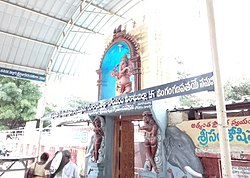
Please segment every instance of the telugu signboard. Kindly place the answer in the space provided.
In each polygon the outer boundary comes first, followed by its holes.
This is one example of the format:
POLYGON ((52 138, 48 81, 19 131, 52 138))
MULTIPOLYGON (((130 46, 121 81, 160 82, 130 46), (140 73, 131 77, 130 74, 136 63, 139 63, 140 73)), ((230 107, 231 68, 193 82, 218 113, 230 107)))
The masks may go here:
POLYGON ((213 72, 201 75, 165 84, 149 88, 126 94, 121 95, 105 100, 101 100, 95 103, 86 105, 80 107, 75 110, 71 110, 67 112, 64 111, 60 112, 52 113, 50 117, 54 118, 59 117, 64 117, 68 115, 73 115, 87 113, 90 115, 95 115, 113 113, 117 112, 126 111, 136 110, 150 108, 152 103, 152 101, 161 99, 174 97, 184 95, 195 93, 203 91, 214 91, 214 87, 213 72))
MULTIPOLYGON (((202 149, 207 148, 213 146, 218 147, 219 145, 219 139, 218 124, 217 119, 208 119, 204 120, 184 121, 183 122, 177 125, 177 127, 184 131, 190 136, 197 147, 202 149)), ((250 131, 249 127, 250 121, 250 116, 241 116, 239 117, 231 117, 227 119, 229 141, 231 145, 231 149, 237 151, 238 148, 241 148, 242 152, 244 150, 248 150, 249 148, 248 147, 250 143, 250 131)))
MULTIPOLYGON (((249 178, 250 176, 250 165, 248 161, 238 160, 232 160, 232 174, 233 178, 249 178)), ((220 170, 221 168, 221 163, 220 165, 220 170)), ((222 178, 222 175, 221 176, 222 178)))
POLYGON ((145 109, 151 107, 151 101, 167 98, 195 93, 203 91, 213 91, 214 89, 213 73, 208 73, 199 76, 188 78, 181 80, 153 87, 122 95, 107 100, 103 100, 93 104, 87 105, 82 108, 84 112, 102 114, 101 111, 105 113, 109 113, 119 111, 139 109, 145 109))
POLYGON ((17 78, 29 80, 33 80, 45 82, 46 78, 46 76, 44 75, 33 73, 28 72, 24 71, 11 69, 7 68, 0 67, 0 75, 3 75, 4 76, 17 78))
POLYGON ((232 173, 234 178, 249 178, 250 176, 250 167, 242 166, 232 166, 232 173))

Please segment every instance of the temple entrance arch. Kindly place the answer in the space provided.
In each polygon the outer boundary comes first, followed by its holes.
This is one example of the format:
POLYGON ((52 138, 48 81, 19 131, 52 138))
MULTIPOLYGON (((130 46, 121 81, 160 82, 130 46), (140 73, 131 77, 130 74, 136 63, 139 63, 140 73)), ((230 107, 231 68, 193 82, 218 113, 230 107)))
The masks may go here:
MULTIPOLYGON (((167 162, 174 160, 176 156, 171 157, 167 156, 167 153, 173 153, 173 149, 175 145, 167 143, 168 139, 172 138, 174 135, 173 129, 167 129, 167 119, 166 103, 164 99, 204 91, 213 91, 213 73, 208 73, 198 76, 196 76, 173 82, 161 85, 114 97, 107 100, 101 100, 96 103, 87 106, 83 108, 90 116, 102 115, 106 121, 105 134, 104 138, 105 142, 105 158, 103 164, 99 165, 98 163, 92 166, 98 170, 97 172, 111 178, 130 178, 134 171, 134 136, 132 120, 143 119, 144 125, 152 129, 146 131, 144 143, 145 143, 146 157, 147 158, 143 167, 144 169, 138 174, 144 178, 149 177, 155 177, 166 178, 167 176, 166 172, 167 162), (143 113, 146 111, 151 111, 150 118, 143 113), (166 131, 169 131, 169 134, 165 135, 166 131), (154 148, 156 148, 156 153, 154 148)), ((192 160, 198 160, 195 155, 187 154, 180 154, 177 152, 177 156, 183 155, 184 158, 180 160, 185 160, 187 155, 192 160)), ((197 166, 201 171, 196 172, 198 176, 202 175, 202 166, 197 166)), ((183 168, 180 166, 175 169, 183 168)), ((189 166, 189 163, 184 165, 189 166)), ((193 143, 187 142, 191 145, 193 143)), ((188 151, 191 153, 192 149, 188 151)))
MULTIPOLYGON (((140 46, 137 41, 136 37, 130 34, 126 33, 126 29, 122 29, 121 25, 114 30, 113 37, 111 41, 107 46, 105 50, 102 58, 100 62, 100 66, 96 73, 99 75, 99 80, 97 81, 98 91, 98 99, 101 100, 109 99, 117 95, 127 92, 125 93, 135 92, 141 89, 141 61, 139 52, 140 46), (121 72, 125 68, 122 64, 123 61, 126 61, 126 67, 129 67, 129 71, 125 73, 121 72), (123 59, 126 55, 126 60, 123 59)), ((114 128, 110 128, 111 130, 114 129, 114 139, 110 143, 113 141, 113 153, 111 153, 113 156, 112 163, 112 177, 119 178, 134 177, 134 126, 132 121, 139 117, 133 115, 128 117, 115 115, 113 119, 114 119, 114 128)))

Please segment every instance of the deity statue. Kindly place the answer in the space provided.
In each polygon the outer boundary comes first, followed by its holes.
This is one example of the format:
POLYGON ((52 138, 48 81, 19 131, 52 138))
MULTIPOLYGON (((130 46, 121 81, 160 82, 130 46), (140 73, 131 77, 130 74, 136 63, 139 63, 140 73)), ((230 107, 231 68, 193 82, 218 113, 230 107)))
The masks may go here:
POLYGON ((122 57, 120 64, 116 66, 113 70, 112 72, 111 70, 111 75, 117 79, 116 86, 117 95, 119 95, 131 92, 132 90, 132 84, 130 80, 131 72, 131 65, 129 60, 126 54, 122 57), (119 66, 120 67, 119 71, 117 71, 117 67, 119 66))
POLYGON ((153 118, 151 112, 147 111, 146 111, 142 114, 143 116, 144 126, 143 126, 138 129, 142 130, 146 130, 144 143, 146 151, 146 156, 150 163, 147 168, 150 172, 152 169, 152 167, 157 174, 158 172, 158 168, 157 170, 156 164, 154 159, 156 154, 157 148, 157 137, 158 127, 153 118))

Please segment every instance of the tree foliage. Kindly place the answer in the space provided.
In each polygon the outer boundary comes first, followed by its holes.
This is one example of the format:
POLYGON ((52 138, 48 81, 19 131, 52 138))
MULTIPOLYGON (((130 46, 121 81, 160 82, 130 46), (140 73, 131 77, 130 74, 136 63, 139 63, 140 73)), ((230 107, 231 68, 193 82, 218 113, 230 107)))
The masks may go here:
POLYGON ((250 79, 242 79, 239 83, 235 84, 229 81, 226 82, 224 86, 225 90, 225 99, 226 101, 235 100, 241 100, 245 98, 243 97, 248 97, 249 99, 250 93, 250 79))
MULTIPOLYGON (((192 106, 196 106, 200 104, 201 101, 202 100, 193 94, 189 94, 189 95, 180 96, 179 98, 180 106, 190 107, 192 106)), ((184 63, 183 61, 179 59, 175 59, 178 66, 177 75, 178 80, 180 80, 190 77, 190 74, 184 70, 184 63)))
MULTIPOLYGON (((224 91, 225 99, 226 101, 237 100, 242 100, 246 98, 250 98, 250 78, 246 78, 242 77, 241 79, 237 80, 237 83, 232 81, 226 81, 224 85, 224 91)), ((193 94, 189 95, 181 96, 179 97, 180 101, 180 105, 183 106, 191 107, 192 106, 201 106, 205 103, 209 103, 211 104, 215 103, 215 97, 210 99, 206 98, 206 99, 207 101, 204 100, 205 98, 200 98, 196 96, 193 94)), ((177 72, 177 76, 179 80, 184 79, 190 77, 190 75, 189 73, 185 71, 184 62, 178 58, 175 59, 178 68, 177 72)))
POLYGON ((70 96, 72 97, 67 98, 67 108, 70 109, 77 109, 75 108, 80 107, 86 104, 90 104, 91 102, 85 100, 80 97, 74 96, 70 96))
MULTIPOLYGON (((47 115, 53 112, 67 110, 73 110, 78 108, 79 107, 83 106, 83 105, 91 103, 92 102, 86 101, 80 97, 76 96, 71 96, 66 98, 65 99, 65 103, 62 104, 64 105, 58 106, 57 104, 53 103, 46 103, 45 111, 44 115, 47 115)), ((53 120, 43 121, 43 127, 46 127, 52 124, 53 120)))
MULTIPOLYGON (((58 105, 51 103, 46 103, 44 114, 45 115, 49 114, 50 113, 55 112, 57 109, 56 110, 57 106, 58 105)), ((48 120, 44 120, 46 121, 43 121, 43 127, 46 127, 50 125, 51 123, 52 122, 48 120)))
POLYGON ((42 95, 40 91, 39 90, 39 86, 34 84, 30 81, 13 78, 9 78, 0 76, 0 123, 1 127, 0 129, 12 129, 24 126, 26 121, 35 119, 38 100, 40 99, 42 95))
POLYGON ((181 96, 180 97, 180 105, 183 106, 189 107, 196 106, 200 105, 201 99, 196 96, 192 94, 187 95, 181 96))

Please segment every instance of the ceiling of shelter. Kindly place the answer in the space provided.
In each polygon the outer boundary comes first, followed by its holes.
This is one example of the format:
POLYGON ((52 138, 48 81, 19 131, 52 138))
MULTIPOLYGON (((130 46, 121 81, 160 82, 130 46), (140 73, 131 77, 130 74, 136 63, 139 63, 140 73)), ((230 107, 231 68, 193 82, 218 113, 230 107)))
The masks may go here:
MULTIPOLYGON (((41 74, 60 74, 73 76, 78 75, 82 68, 86 67, 86 63, 90 62, 91 56, 97 53, 103 54, 103 51, 96 51, 98 45, 100 46, 105 45, 98 43, 108 33, 119 25, 123 25, 132 20, 136 8, 139 8, 142 0, 62 0, 0 0, 0 66, 41 74)), ((100 61, 100 58, 95 60, 100 61)))

